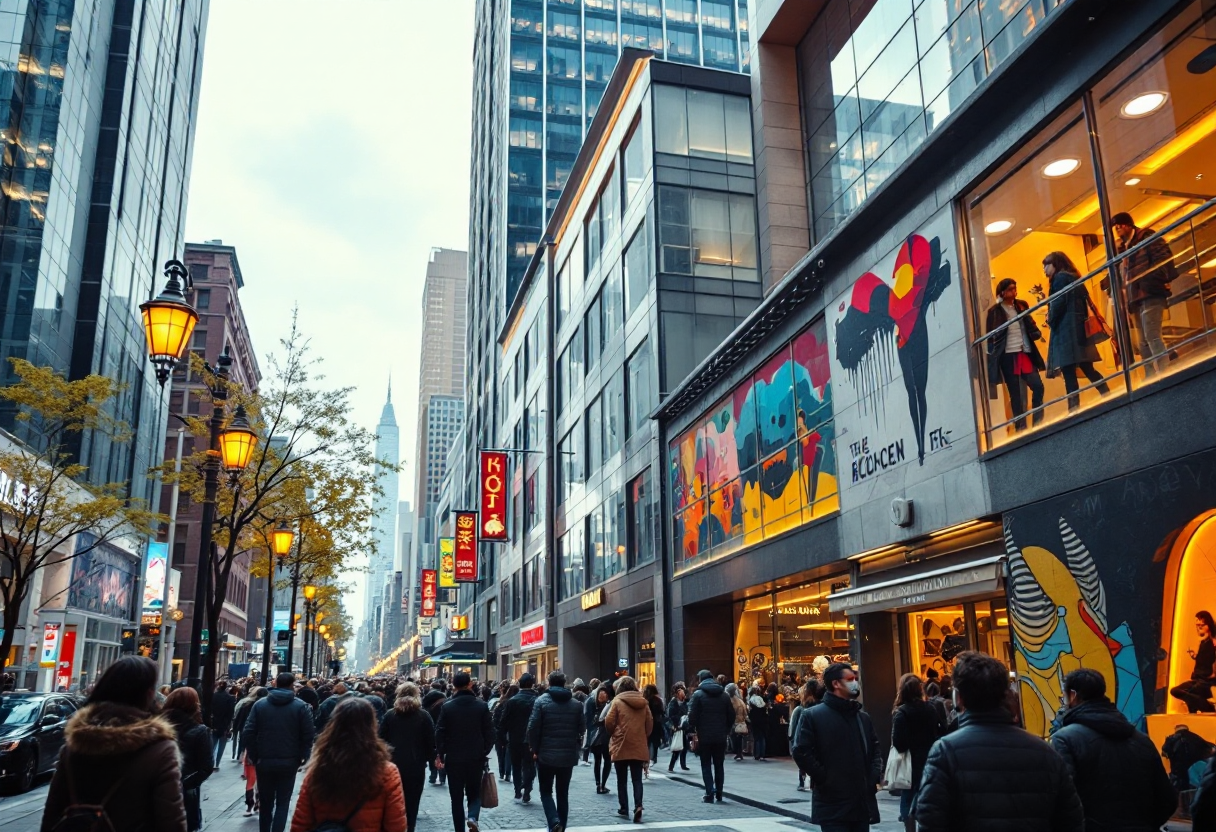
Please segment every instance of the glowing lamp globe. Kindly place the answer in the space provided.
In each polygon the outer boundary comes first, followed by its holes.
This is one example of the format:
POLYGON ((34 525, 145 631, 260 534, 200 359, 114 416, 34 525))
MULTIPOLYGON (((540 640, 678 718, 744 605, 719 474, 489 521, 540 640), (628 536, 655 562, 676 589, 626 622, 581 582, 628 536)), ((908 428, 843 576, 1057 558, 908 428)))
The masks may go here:
POLYGON ((274 554, 279 557, 284 557, 289 554, 294 538, 294 533, 290 527, 285 523, 280 523, 278 527, 271 532, 271 546, 274 554))
POLYGON ((317 587, 313 585, 306 585, 303 589, 304 596, 306 600, 311 601, 314 599, 317 591, 317 587))
POLYGON ((162 386, 168 378, 169 368, 181 360, 188 346, 199 317, 195 309, 186 302, 180 279, 188 276, 185 266, 175 259, 166 264, 167 284, 156 298, 140 305, 149 357, 157 367, 157 376, 162 386))
POLYGON ((247 467, 251 459, 259 437, 250 425, 243 405, 238 405, 232 421, 220 434, 220 450, 224 469, 231 473, 238 473, 247 467))

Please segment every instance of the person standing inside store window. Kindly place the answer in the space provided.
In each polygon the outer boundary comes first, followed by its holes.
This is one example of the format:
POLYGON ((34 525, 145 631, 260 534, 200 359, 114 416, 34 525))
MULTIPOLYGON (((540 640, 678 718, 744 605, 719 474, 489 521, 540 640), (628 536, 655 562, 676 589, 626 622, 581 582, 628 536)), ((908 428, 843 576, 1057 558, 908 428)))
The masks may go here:
POLYGON ((1187 650, 1190 657, 1195 660, 1195 666, 1189 680, 1172 688, 1170 692, 1171 696, 1185 703, 1190 713, 1210 713, 1216 711, 1216 706, 1210 701, 1213 687, 1216 686, 1216 669, 1216 622, 1210 612, 1202 610, 1195 615, 1195 626, 1200 639, 1198 650, 1187 650))
POLYGON ((1124 259, 1121 269, 1125 283, 1129 317, 1133 332, 1134 346, 1144 365, 1145 379, 1153 377, 1163 361, 1168 361, 1167 351, 1162 337, 1163 318, 1171 292, 1169 285, 1177 276, 1173 253, 1166 241, 1150 228, 1138 228, 1129 212, 1120 212, 1111 217, 1112 230, 1116 239, 1119 253, 1126 252, 1155 237, 1151 242, 1138 248, 1124 259))
POLYGON ((987 312, 986 332, 990 334, 1000 329, 988 342, 987 366, 989 383, 994 389, 998 379, 1004 383, 1008 392, 1016 430, 1024 430, 1027 421, 1022 416, 1026 409, 1025 387, 1031 394, 1030 407, 1035 410, 1032 420, 1032 425, 1038 425, 1043 417, 1044 386, 1040 373, 1046 366, 1036 342, 1043 338, 1038 326, 1030 314, 1025 314, 1029 308, 1028 302, 1017 298, 1017 283, 1011 278, 1004 278, 997 284, 996 291, 998 301, 987 312), (1021 314, 1020 319, 1012 323, 1021 314))
POLYGON ((1101 359, 1096 347, 1086 338, 1085 325, 1091 304, 1085 285, 1074 285, 1079 278, 1079 270, 1063 252, 1055 251, 1045 256, 1042 262, 1044 273, 1050 282, 1050 297, 1048 322, 1051 332, 1047 360, 1049 377, 1061 372, 1068 395, 1068 410, 1072 411, 1079 408, 1077 372, 1081 371, 1103 397, 1111 391, 1093 364, 1101 359))

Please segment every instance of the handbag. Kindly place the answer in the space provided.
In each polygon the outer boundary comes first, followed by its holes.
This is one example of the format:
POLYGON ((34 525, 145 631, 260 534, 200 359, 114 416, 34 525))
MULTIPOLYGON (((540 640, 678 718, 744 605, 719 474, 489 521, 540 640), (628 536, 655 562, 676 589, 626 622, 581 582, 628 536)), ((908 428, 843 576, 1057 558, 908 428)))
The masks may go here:
POLYGON ((735 734, 745 735, 749 733, 747 722, 735 722, 733 730, 735 734))
POLYGON ((1086 343, 1095 345, 1111 338, 1109 327, 1105 319, 1097 309, 1090 296, 1086 292, 1086 298, 1089 315, 1084 322, 1084 334, 1086 343))
POLYGON ((910 751, 899 752, 892 746, 889 753, 884 774, 884 781, 889 790, 909 790, 912 785, 912 768, 910 751))
POLYGON ((694 755, 699 753, 699 738, 696 732, 689 732, 687 735, 687 747, 694 755))
POLYGON ((487 764, 482 777, 480 793, 480 803, 481 807, 490 809, 497 808, 499 804, 498 790, 496 777, 490 770, 487 764))
POLYGON ((670 745, 670 749, 673 754, 684 750, 684 732, 682 729, 678 729, 673 733, 670 745))

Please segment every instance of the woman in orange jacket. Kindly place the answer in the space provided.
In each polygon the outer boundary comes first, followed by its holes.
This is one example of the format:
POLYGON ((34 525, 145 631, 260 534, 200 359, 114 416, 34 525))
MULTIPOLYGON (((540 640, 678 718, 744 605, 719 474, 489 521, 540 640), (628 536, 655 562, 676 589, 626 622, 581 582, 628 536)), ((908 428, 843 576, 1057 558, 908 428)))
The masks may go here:
POLYGON ((404 795, 398 769, 391 761, 388 747, 377 735, 377 721, 374 709, 362 699, 350 699, 340 703, 316 741, 292 820, 291 832, 308 832, 327 822, 340 822, 352 832, 401 832, 406 826, 404 795))

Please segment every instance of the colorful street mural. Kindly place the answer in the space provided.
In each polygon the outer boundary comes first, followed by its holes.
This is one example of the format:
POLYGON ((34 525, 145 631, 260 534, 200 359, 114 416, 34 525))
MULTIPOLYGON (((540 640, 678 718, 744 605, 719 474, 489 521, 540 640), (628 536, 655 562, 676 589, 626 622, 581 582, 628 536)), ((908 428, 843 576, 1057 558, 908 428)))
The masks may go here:
POLYGON ((825 323, 820 319, 782 347, 751 376, 705 414, 704 419, 670 444, 669 453, 674 539, 679 547, 676 566, 683 566, 754 543, 838 509, 829 359, 825 323))
POLYGON ((1052 720, 1061 703, 1063 679, 1068 672, 1083 667, 1099 670, 1107 681, 1108 695, 1130 722, 1137 723, 1145 713, 1145 699, 1129 625, 1125 622, 1113 627, 1108 624, 1106 590, 1091 552, 1063 516, 1058 518, 1058 536, 1063 558, 1040 546, 1018 547, 1012 522, 1006 520, 1004 532, 1009 571, 1009 616, 1014 636, 1015 660, 1025 727, 1030 731, 1048 737, 1052 720))

